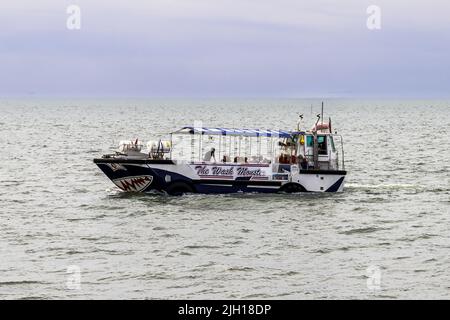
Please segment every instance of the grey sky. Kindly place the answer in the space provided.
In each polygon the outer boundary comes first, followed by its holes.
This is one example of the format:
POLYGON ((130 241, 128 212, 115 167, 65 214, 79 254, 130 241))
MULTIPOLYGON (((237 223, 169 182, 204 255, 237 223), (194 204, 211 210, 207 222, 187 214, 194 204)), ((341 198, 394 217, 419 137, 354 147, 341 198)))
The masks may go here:
POLYGON ((442 0, 419 1, 393 0, 367 1, 363 0, 157 0, 100 1, 86 0, 15 0, 0 4, 0 96, 31 96, 216 97, 326 97, 334 96, 413 97, 450 97, 450 2, 442 0), (371 4, 380 5, 382 12, 381 30, 371 31, 366 28, 366 8, 371 4), (66 25, 66 7, 71 4, 79 5, 82 11, 81 30, 67 30, 66 25))

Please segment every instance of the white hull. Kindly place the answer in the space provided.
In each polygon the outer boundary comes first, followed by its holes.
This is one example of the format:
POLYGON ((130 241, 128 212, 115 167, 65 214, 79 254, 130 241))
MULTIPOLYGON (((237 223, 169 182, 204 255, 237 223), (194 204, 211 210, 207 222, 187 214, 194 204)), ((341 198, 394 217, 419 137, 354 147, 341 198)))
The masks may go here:
POLYGON ((268 164, 232 164, 176 161, 166 160, 137 160, 116 158, 108 159, 94 159, 94 161, 111 180, 120 188, 125 191, 140 192, 145 192, 153 190, 171 192, 174 186, 178 189, 183 189, 183 186, 189 186, 186 191, 190 192, 209 193, 258 192, 339 192, 343 191, 346 172, 334 170, 298 170, 297 165, 285 165, 281 167, 268 164))

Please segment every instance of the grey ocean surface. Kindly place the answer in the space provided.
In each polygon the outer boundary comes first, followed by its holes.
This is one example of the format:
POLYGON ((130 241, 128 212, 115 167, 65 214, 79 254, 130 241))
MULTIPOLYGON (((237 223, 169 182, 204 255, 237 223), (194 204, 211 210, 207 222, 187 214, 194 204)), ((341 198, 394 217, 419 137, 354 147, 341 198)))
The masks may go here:
POLYGON ((334 126, 344 137, 348 175, 345 192, 338 194, 281 194, 191 195, 179 197, 122 193, 93 164, 92 159, 117 147, 118 140, 139 138, 145 141, 200 119, 207 126, 282 129, 294 129, 298 113, 306 113, 308 128, 319 111, 319 101, 315 100, 96 100, 4 100, 0 100, 0 204, 0 298, 56 299, 101 298, 163 299, 172 298, 202 299, 223 298, 263 299, 362 298, 450 298, 450 101, 426 100, 326 100, 326 113, 332 116, 334 126), (80 289, 69 289, 72 275, 66 271, 72 265, 81 269, 80 289))

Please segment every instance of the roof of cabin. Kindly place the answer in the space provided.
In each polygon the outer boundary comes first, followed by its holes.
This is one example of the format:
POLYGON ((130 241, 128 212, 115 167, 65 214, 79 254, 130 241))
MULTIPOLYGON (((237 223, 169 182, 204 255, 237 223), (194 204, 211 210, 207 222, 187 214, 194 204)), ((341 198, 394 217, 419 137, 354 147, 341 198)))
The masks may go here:
POLYGON ((278 130, 274 130, 252 129, 241 129, 219 128, 213 128, 197 127, 187 126, 189 127, 184 127, 174 133, 204 134, 211 135, 221 135, 250 136, 259 137, 257 136, 266 137, 275 137, 288 138, 295 134, 303 133, 305 132, 278 130))

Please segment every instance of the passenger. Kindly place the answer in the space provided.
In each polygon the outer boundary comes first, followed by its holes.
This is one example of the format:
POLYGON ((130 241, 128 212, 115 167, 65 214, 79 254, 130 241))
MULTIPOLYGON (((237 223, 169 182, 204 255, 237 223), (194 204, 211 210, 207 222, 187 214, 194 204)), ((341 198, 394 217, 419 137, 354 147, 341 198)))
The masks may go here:
POLYGON ((308 169, 308 163, 306 159, 306 158, 301 155, 300 154, 298 158, 299 165, 301 168, 302 169, 306 169, 304 170, 308 169))
POLYGON ((204 160, 205 161, 209 162, 210 160, 211 162, 211 158, 214 158, 214 162, 216 162, 215 153, 215 148, 211 148, 211 150, 205 153, 204 160))

